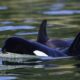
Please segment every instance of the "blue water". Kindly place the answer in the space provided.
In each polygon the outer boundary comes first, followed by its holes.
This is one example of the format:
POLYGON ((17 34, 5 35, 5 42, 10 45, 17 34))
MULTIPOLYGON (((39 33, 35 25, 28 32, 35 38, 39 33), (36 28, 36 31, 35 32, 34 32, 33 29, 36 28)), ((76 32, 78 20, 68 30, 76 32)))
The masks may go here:
POLYGON ((0 10, 7 10, 9 8, 6 6, 0 6, 0 10))
POLYGON ((56 3, 50 6, 50 10, 60 10, 64 8, 65 4, 63 3, 56 3))
POLYGON ((25 29, 23 30, 30 29, 34 29, 36 27, 32 26, 26 26, 23 25, 19 26, 2 26, 0 27, 0 31, 4 31, 11 30, 20 30, 25 29))
POLYGON ((19 32, 15 33, 15 35, 31 35, 38 34, 38 32, 19 32))
POLYGON ((0 80, 15 80, 17 78, 15 77, 11 76, 13 77, 9 76, 0 76, 0 80))
POLYGON ((10 21, 0 21, 0 24, 8 25, 9 24, 16 24, 14 22, 10 21))
POLYGON ((46 11, 42 12, 43 14, 52 15, 71 15, 76 14, 80 14, 80 10, 58 10, 54 11, 56 10, 52 10, 50 11, 46 11))

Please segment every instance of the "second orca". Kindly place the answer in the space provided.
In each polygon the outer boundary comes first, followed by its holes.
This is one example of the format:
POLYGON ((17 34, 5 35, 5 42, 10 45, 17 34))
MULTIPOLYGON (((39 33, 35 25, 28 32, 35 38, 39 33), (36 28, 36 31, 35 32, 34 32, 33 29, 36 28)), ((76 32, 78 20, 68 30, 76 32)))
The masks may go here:
POLYGON ((70 46, 73 41, 72 39, 68 40, 56 39, 49 39, 49 38, 46 31, 47 24, 47 20, 43 20, 40 26, 39 27, 38 35, 37 38, 37 42, 38 42, 52 48, 57 48, 64 49, 70 46))

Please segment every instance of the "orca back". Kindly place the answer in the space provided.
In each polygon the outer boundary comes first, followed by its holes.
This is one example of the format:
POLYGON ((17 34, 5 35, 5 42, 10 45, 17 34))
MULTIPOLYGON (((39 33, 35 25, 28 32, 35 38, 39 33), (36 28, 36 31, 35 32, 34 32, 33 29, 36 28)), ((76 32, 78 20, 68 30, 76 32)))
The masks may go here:
POLYGON ((37 42, 33 42, 26 40, 25 40, 21 38, 14 37, 10 38, 6 40, 4 45, 2 49, 3 53, 5 51, 15 53, 23 54, 27 54, 34 55, 33 51, 34 52, 36 50, 41 51, 48 55, 49 56, 56 57, 60 57, 65 56, 65 54, 60 52, 61 51, 55 50, 57 49, 52 49, 44 45, 37 42))
POLYGON ((58 48, 56 47, 63 49, 70 46, 72 44, 67 41, 58 39, 51 39, 51 41, 48 37, 47 30, 46 31, 47 24, 47 20, 43 20, 40 26, 39 27, 38 35, 37 38, 37 42, 41 43, 42 44, 47 45, 49 47, 54 48, 58 48))

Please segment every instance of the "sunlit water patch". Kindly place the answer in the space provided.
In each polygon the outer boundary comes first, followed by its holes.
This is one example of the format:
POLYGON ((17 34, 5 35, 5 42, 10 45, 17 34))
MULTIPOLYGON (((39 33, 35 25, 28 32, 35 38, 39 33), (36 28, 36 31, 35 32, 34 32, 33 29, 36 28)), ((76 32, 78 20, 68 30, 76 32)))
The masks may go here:
POLYGON ((21 25, 23 26, 4 26, 0 27, 0 31, 12 30, 16 30, 25 29, 23 30, 28 29, 34 29, 36 27, 31 26, 27 26, 21 25))
POLYGON ((43 14, 52 15, 71 15, 76 14, 80 14, 80 10, 55 10, 57 11, 53 10, 51 11, 46 11, 42 12, 43 14))
POLYGON ((0 76, 0 80, 15 80, 16 78, 17 77, 11 76, 0 76))
POLYGON ((5 25, 10 24, 14 24, 14 22, 10 21, 1 21, 0 24, 4 24, 5 25))
POLYGON ((59 10, 63 8, 64 8, 65 4, 61 3, 56 3, 52 5, 51 6, 50 10, 59 10))
POLYGON ((32 18, 28 18, 23 21, 25 23, 33 23, 38 22, 34 19, 32 18))
POLYGON ((38 32, 19 32, 15 33, 15 35, 31 35, 38 34, 38 32))
POLYGON ((0 6, 0 10, 7 10, 9 8, 6 6, 0 6))

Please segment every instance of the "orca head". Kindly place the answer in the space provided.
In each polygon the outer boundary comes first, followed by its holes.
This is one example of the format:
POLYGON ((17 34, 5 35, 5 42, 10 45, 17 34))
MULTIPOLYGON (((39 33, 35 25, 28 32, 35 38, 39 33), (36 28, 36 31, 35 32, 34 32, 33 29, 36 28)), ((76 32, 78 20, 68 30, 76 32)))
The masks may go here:
MULTIPOLYGON (((25 40, 21 38, 15 37, 10 37, 12 38, 8 38, 5 42, 3 47, 2 48, 2 52, 4 53, 9 52, 21 54, 26 54, 38 56, 49 56, 47 54, 42 51, 38 49, 37 49, 36 45, 39 43, 30 42, 32 41, 25 40)), ((39 44, 39 46, 40 46, 40 45, 39 44)))
POLYGON ((12 38, 8 38, 5 42, 3 48, 2 46, 2 51, 3 53, 8 52, 16 53, 23 54, 31 54, 32 55, 34 50, 35 50, 34 46, 30 41, 22 39, 23 38, 14 37, 10 37, 12 38))

